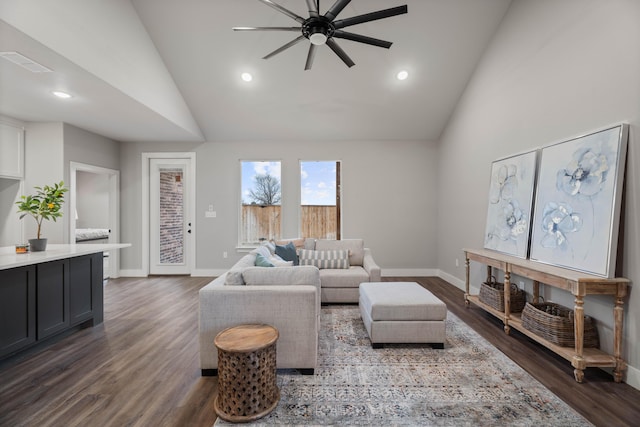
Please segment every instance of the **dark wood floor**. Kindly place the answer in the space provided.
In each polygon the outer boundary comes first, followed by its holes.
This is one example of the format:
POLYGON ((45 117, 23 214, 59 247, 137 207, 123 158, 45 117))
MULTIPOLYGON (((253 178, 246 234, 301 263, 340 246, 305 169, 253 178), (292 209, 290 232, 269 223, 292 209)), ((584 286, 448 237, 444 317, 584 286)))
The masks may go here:
MULTIPOLYGON (((213 401, 217 388, 217 378, 201 377, 199 369, 197 331, 198 290, 211 278, 153 277, 148 279, 111 279, 105 288, 105 323, 99 326, 82 330, 42 349, 35 349, 24 356, 0 363, 0 426, 211 426, 215 420, 213 401)), ((625 384, 615 384, 609 375, 597 369, 587 370, 584 384, 575 383, 570 364, 514 331, 510 337, 503 332, 501 323, 478 308, 465 308, 462 291, 437 278, 404 278, 386 280, 417 281, 442 299, 449 309, 597 426, 636 426, 640 418, 640 392, 625 384)))

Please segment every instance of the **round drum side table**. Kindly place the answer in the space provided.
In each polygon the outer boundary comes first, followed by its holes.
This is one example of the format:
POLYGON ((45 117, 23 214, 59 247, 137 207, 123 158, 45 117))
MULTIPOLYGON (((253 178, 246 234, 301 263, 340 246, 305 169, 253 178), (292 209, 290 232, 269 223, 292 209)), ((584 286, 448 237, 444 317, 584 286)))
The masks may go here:
POLYGON ((214 403, 214 408, 219 417, 230 422, 250 422, 266 416, 277 406, 280 396, 279 390, 276 383, 276 342, 279 336, 278 330, 271 325, 241 325, 225 329, 217 335, 214 342, 218 350, 218 394, 214 403))

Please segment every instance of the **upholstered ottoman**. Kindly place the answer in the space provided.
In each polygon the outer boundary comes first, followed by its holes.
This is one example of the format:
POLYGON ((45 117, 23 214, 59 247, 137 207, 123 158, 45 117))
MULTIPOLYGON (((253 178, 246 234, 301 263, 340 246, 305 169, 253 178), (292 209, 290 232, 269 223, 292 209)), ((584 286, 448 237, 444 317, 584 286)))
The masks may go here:
POLYGON ((373 348, 380 348, 385 343, 428 343, 437 348, 444 348, 445 337, 445 322, 447 311, 446 305, 430 292, 415 282, 370 282, 359 284, 359 305, 362 318, 370 338, 373 348))

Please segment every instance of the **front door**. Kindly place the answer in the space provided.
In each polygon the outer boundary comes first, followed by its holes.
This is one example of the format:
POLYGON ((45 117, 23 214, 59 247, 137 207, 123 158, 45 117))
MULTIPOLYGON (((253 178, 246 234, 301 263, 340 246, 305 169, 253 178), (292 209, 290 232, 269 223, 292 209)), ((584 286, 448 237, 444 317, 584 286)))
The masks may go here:
POLYGON ((193 237, 193 214, 190 210, 190 190, 189 186, 194 184, 189 182, 191 164, 191 160, 183 158, 169 159, 157 159, 151 158, 149 166, 150 174, 150 201, 149 217, 150 221, 149 270, 150 274, 191 274, 190 251, 190 241, 193 237))

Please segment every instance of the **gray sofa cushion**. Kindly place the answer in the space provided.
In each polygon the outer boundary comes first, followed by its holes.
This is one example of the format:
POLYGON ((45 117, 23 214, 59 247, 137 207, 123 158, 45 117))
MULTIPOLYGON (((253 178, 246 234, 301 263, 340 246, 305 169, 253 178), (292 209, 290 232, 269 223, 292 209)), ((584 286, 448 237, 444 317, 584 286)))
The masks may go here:
POLYGON ((369 281, 369 276, 363 268, 358 266, 352 266, 348 269, 324 269, 320 270, 320 277, 323 288, 358 288, 361 283, 369 281))
POLYGON ((303 248, 309 250, 314 250, 316 249, 315 244, 316 246, 316 240, 318 239, 312 238, 306 238, 304 242, 304 244, 303 248))
POLYGON ((225 281, 225 285, 237 286, 245 284, 243 278, 242 274, 244 270, 249 267, 253 267, 255 265, 256 253, 249 253, 241 258, 237 263, 233 265, 231 269, 226 273, 225 281))
POLYGON ((294 285, 309 285, 320 286, 320 280, 319 271, 316 267, 310 266, 299 266, 295 267, 268 268, 258 267, 251 267, 244 269, 243 276, 244 281, 247 286, 253 286, 294 285))
POLYGON ((346 239, 342 240, 317 240, 315 250, 346 250, 350 251, 349 263, 353 266, 362 266, 364 258, 364 243, 363 239, 346 239))

